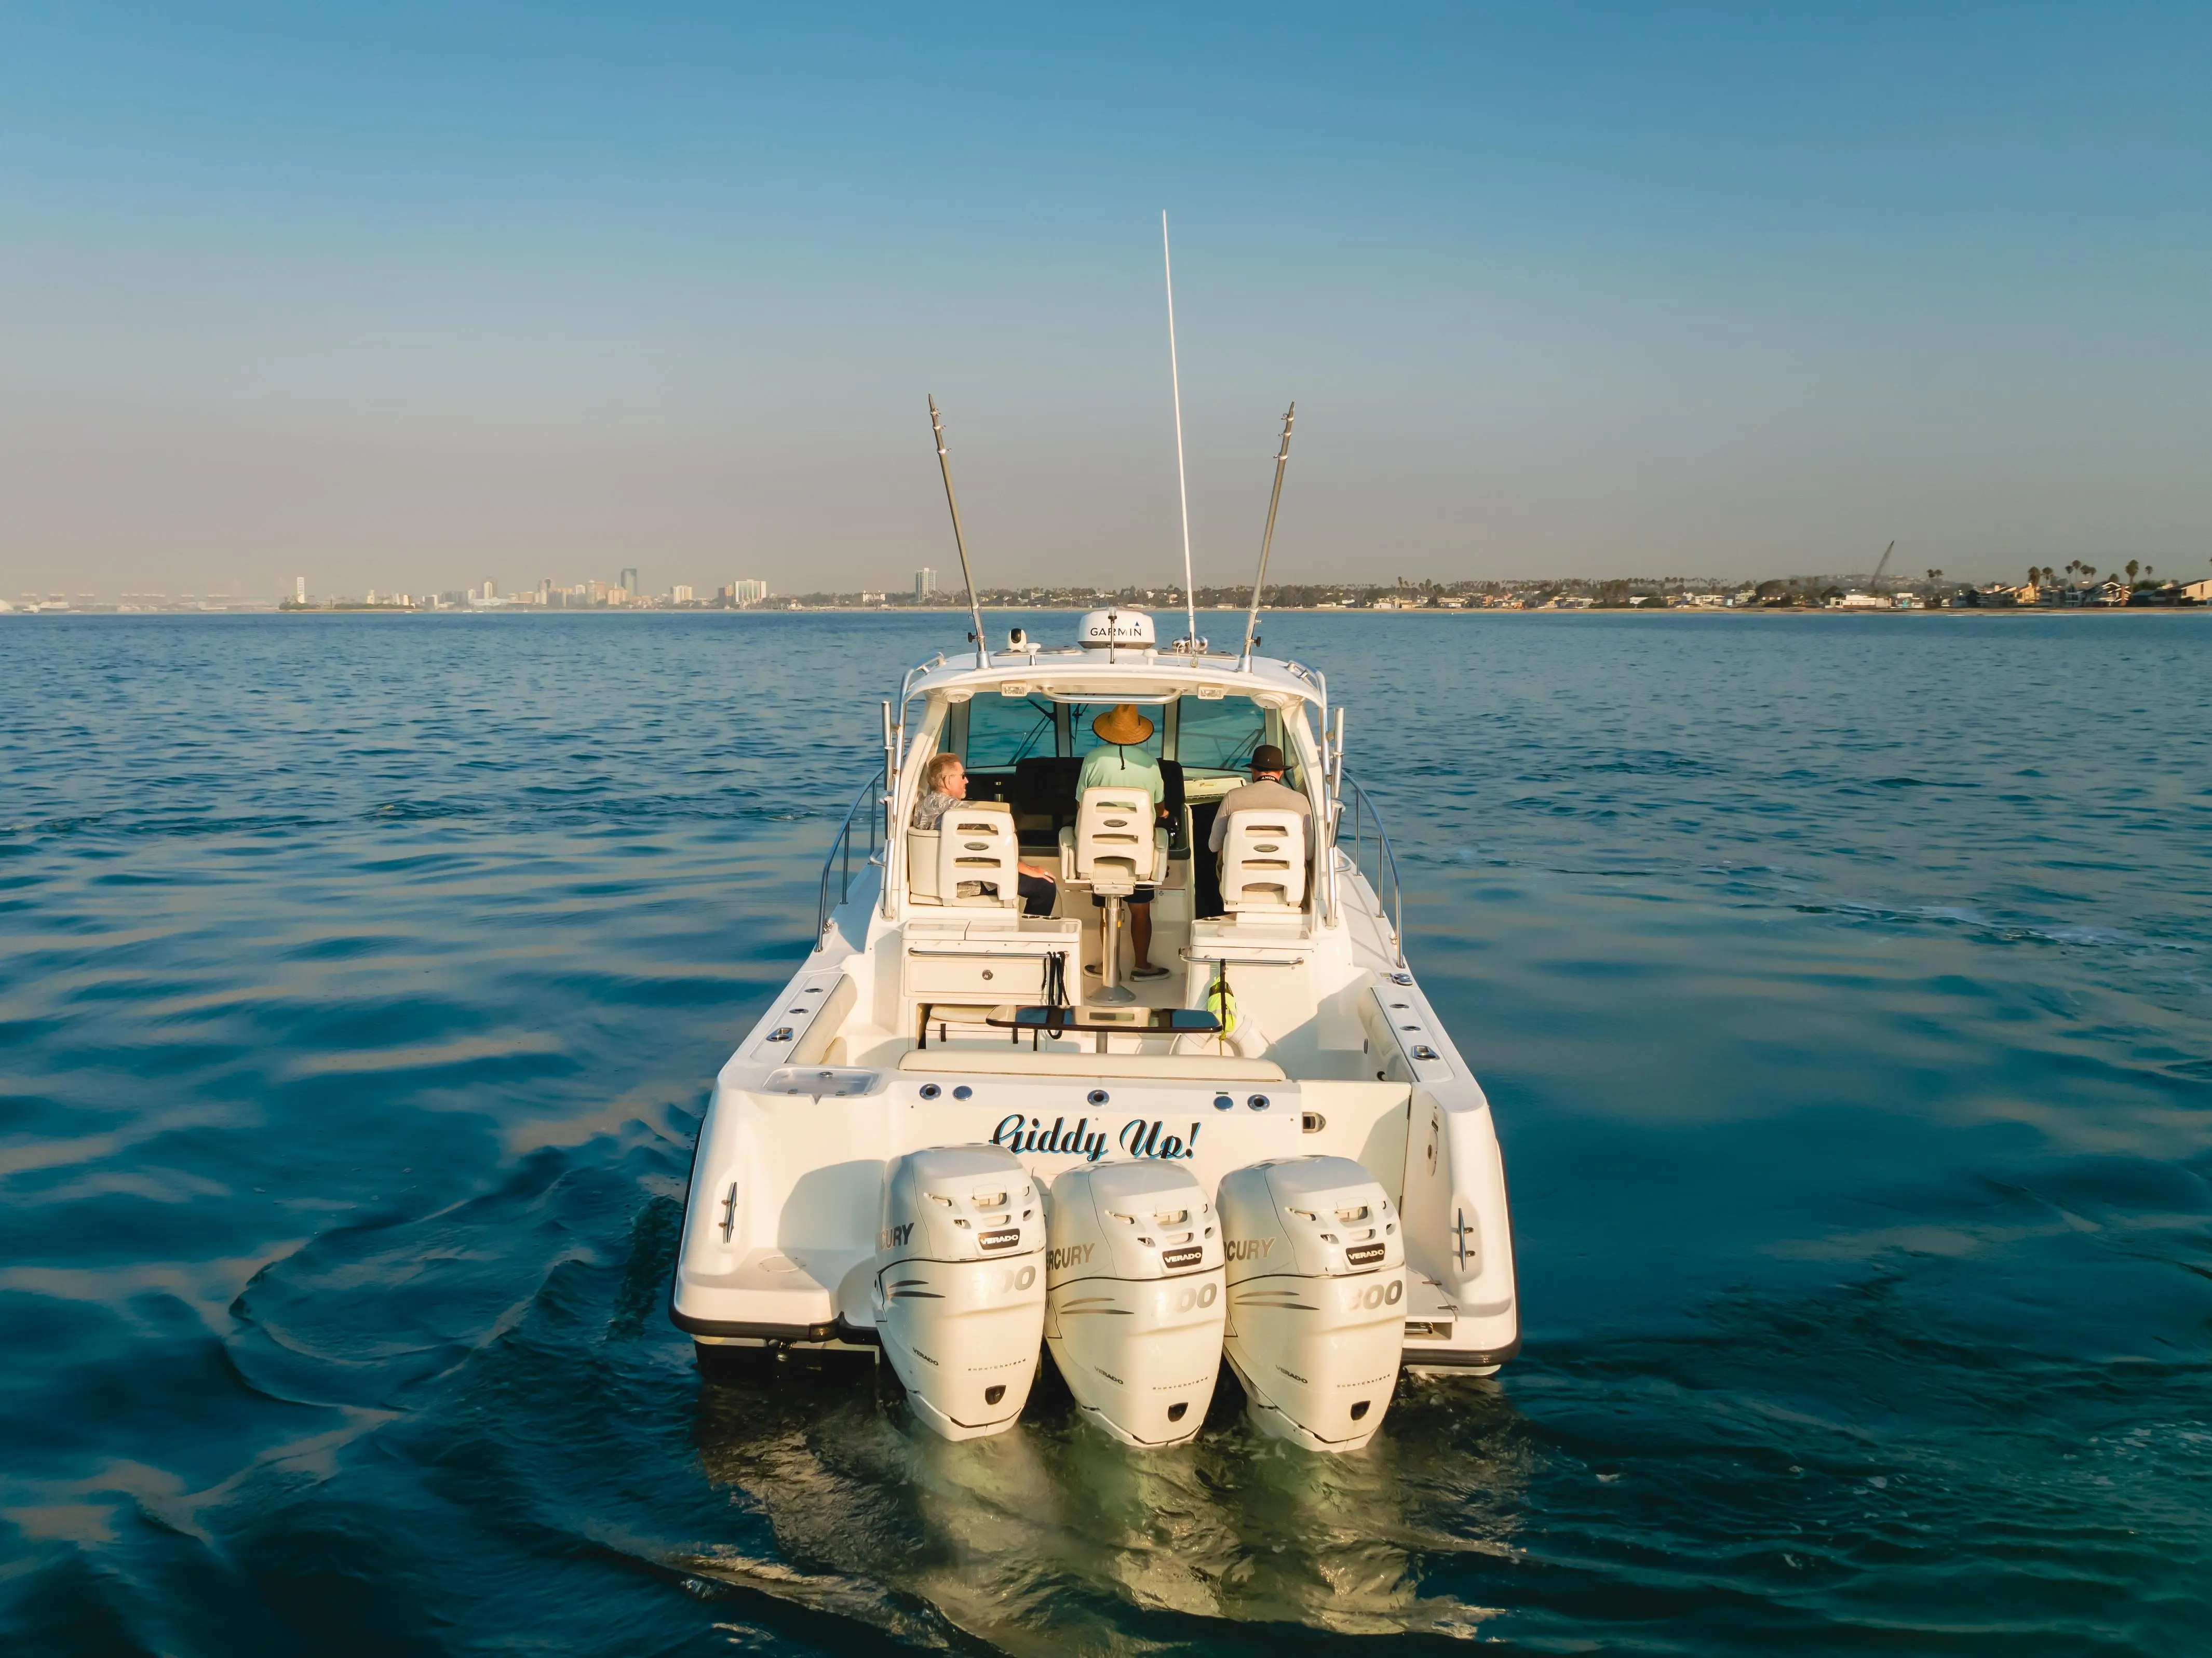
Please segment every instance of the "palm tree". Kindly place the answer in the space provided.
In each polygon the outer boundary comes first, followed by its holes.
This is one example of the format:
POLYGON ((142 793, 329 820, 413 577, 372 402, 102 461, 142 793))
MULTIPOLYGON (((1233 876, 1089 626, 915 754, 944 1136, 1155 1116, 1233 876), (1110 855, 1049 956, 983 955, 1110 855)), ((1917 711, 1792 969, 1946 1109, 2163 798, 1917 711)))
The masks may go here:
POLYGON ((2127 574, 2131 583, 2137 575, 2140 567, 2137 561, 2130 559, 2125 566, 2127 574))

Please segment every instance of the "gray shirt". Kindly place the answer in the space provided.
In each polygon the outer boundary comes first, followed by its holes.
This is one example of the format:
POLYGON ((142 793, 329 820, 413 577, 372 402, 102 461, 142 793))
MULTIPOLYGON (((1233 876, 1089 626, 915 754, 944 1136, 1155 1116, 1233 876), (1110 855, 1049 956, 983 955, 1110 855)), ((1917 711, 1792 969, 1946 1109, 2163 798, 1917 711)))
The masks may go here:
POLYGON ((1276 780, 1261 779, 1238 787, 1222 798, 1209 837, 1209 850, 1218 854, 1231 813, 1241 811, 1269 810, 1294 812, 1310 820, 1312 810, 1306 796, 1276 780))

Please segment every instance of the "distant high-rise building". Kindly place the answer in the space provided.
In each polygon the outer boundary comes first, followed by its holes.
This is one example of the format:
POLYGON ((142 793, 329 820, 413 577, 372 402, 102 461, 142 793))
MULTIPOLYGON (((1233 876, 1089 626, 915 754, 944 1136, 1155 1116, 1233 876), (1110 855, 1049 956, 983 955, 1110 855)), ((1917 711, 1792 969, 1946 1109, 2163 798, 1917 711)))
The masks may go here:
POLYGON ((639 592, 638 571, 635 566, 623 569, 618 585, 625 592, 634 596, 639 592))
POLYGON ((498 597, 495 583, 488 577, 482 585, 481 596, 485 601, 498 597))
POLYGON ((915 573, 914 580, 914 593, 916 599, 924 598, 934 595, 938 591, 937 572, 931 567, 924 567, 915 573))
POLYGON ((304 604, 307 598, 307 588, 304 576, 299 576, 295 578, 295 599, 296 603, 304 604))
POLYGON ((672 590, 672 601, 677 604, 689 604, 694 601, 694 590, 690 586, 679 584, 673 586, 672 590))
POLYGON ((769 584, 763 579, 740 579, 732 583, 731 592, 733 602, 740 606, 759 604, 769 597, 769 584))

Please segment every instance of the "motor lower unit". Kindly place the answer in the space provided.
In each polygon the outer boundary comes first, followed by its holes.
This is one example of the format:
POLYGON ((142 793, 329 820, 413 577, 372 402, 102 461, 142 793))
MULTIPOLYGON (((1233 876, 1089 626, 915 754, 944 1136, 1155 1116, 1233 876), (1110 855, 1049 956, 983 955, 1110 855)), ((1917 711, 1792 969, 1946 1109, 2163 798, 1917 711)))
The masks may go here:
POLYGON ((1034 1381, 1044 1316, 1046 1226, 1036 1184, 1012 1153, 994 1145, 971 1145, 921 1150, 893 1160, 885 1181, 872 1295, 880 1344, 922 1423, 947 1439, 962 1440, 1003 1431, 1018 1419, 1034 1381))
POLYGON ((1364 1446, 1382 1424, 1396 1382, 1404 1344, 1404 1249, 1399 1216, 1381 1187, 1359 1163, 1344 1157, 1318 1156, 1266 1162, 1232 1171, 1218 1190, 1229 1309, 1224 1350, 1247 1391, 1252 1418, 1263 1430, 1312 1449, 1346 1452, 1364 1446))
POLYGON ((1210 1403, 1219 1364, 1225 1307, 1221 1227, 1212 1201, 1194 1175, 1176 1163, 1147 1161, 1080 1165, 1058 1175, 1049 1189, 1045 1339, 1083 1416, 1123 1443, 1148 1447, 1181 1442, 1195 1436, 1210 1403))

